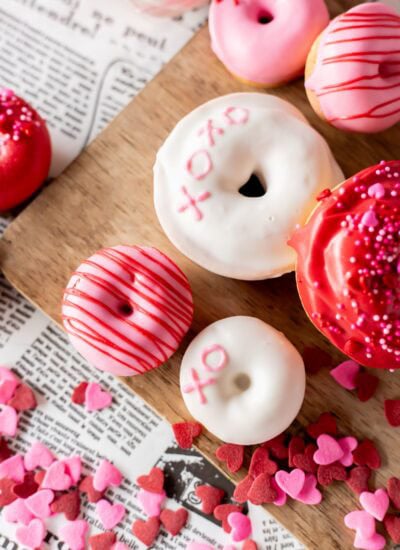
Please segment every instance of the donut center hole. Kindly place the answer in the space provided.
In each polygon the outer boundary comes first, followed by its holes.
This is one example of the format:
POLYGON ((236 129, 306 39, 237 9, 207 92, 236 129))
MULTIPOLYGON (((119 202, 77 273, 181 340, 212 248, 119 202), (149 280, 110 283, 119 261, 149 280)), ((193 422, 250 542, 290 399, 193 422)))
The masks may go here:
POLYGON ((388 62, 384 62, 379 65, 379 75, 383 78, 388 78, 392 77, 397 76, 400 74, 400 66, 398 63, 394 62, 386 61, 388 62))
POLYGON ((251 380, 249 376, 244 373, 240 373, 235 376, 233 383, 236 389, 240 392, 244 392, 249 388, 251 384, 251 380))
POLYGON ((252 174, 247 182, 239 188, 239 193, 245 197, 254 198, 261 197, 265 195, 267 191, 267 186, 256 174, 252 174))
POLYGON ((261 10, 258 15, 258 23, 264 25, 265 25, 273 21, 273 17, 271 13, 266 10, 261 10))
POLYGON ((119 314, 125 317, 128 317, 132 315, 134 310, 133 309, 132 305, 128 302, 123 303, 119 304, 118 309, 119 314))

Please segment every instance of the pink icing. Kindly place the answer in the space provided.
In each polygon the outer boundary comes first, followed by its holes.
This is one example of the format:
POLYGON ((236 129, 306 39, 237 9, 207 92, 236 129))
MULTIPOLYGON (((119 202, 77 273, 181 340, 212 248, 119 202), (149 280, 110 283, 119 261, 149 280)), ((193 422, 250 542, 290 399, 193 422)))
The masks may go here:
POLYGON ((185 203, 179 206, 178 211, 180 213, 182 213, 189 209, 193 210, 195 218, 198 221, 202 220, 203 216, 203 212, 200 209, 198 205, 199 202, 203 202, 211 196, 211 193, 207 191, 201 193, 195 197, 191 195, 185 186, 182 186, 181 190, 187 199, 185 203))
POLYGON ((188 160, 186 165, 186 169, 193 178, 197 180, 202 180, 209 174, 213 167, 212 161, 209 153, 206 149, 202 149, 194 152, 188 160))
POLYGON ((228 356, 226 350, 222 346, 218 344, 214 344, 214 345, 207 348, 203 351, 202 356, 202 362, 206 370, 212 372, 216 372, 221 370, 225 368, 227 364, 228 360, 228 356), (207 362, 208 356, 215 353, 219 353, 219 360, 216 366, 212 366, 207 362))
POLYGON ((191 290, 186 277, 171 260, 155 248, 131 246, 118 246, 99 251, 81 264, 73 275, 64 294, 62 309, 63 323, 73 345, 89 362, 98 368, 119 375, 141 374, 162 364, 175 352, 192 321, 193 305, 191 290))
POLYGON ((182 389, 183 393, 188 393, 197 392, 199 397, 200 403, 202 404, 206 404, 207 400, 202 388, 215 384, 216 380, 211 377, 201 379, 196 369, 192 368, 190 372, 191 372, 191 377, 192 381, 190 384, 186 384, 182 389))
POLYGON ((341 129, 359 132, 378 132, 386 129, 400 121, 400 17, 394 9, 381 3, 366 3, 355 7, 332 21, 324 33, 319 44, 316 65, 310 77, 306 82, 306 87, 314 92, 318 97, 320 107, 326 119, 335 126, 341 129))
POLYGON ((213 0, 210 7, 209 24, 213 50, 217 56, 232 73, 241 78, 255 83, 274 85, 288 81, 301 75, 310 49, 314 41, 329 22, 329 15, 324 0, 241 0, 237 3, 233 0, 213 0))

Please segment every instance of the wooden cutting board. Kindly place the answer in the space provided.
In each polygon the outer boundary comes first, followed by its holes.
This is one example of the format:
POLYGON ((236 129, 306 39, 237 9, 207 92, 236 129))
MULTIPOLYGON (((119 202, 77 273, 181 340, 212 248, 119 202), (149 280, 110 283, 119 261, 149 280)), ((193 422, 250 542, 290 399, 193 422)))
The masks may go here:
MULTIPOLYGON (((83 259, 102 247, 125 243, 153 245, 166 252, 185 272, 191 281, 195 300, 195 317, 192 329, 180 351, 163 367, 146 375, 124 381, 162 416, 173 423, 189 417, 180 395, 178 377, 181 354, 195 334, 217 319, 239 314, 256 316, 283 331, 300 350, 307 346, 316 345, 332 353, 336 361, 340 356, 313 327, 304 314, 297 296, 293 274, 269 281, 252 283, 226 279, 207 272, 182 256, 169 242, 159 226, 152 204, 152 168, 157 149, 180 118, 204 101, 226 93, 252 90, 231 77, 210 51, 208 29, 202 29, 188 45, 67 170, 35 199, 8 228, 0 245, 0 266, 9 280, 19 291, 56 321, 60 323, 60 304, 62 293, 72 271, 83 259)), ((375 479, 382 484, 389 475, 400 474, 400 448, 397 431, 388 427, 383 414, 383 398, 400 397, 399 374, 379 373, 383 381, 375 399, 364 404, 335 384, 326 370, 309 378, 305 404, 294 427, 304 425, 328 409, 337 414, 342 434, 350 433, 376 440, 384 458, 384 466, 375 479)), ((267 507, 272 514, 310 548, 327 550, 351 548, 351 534, 343 527, 343 516, 358 504, 343 483, 325 490, 325 499, 320 507, 308 507, 292 502, 283 508, 267 507)), ((296 104, 329 142, 347 176, 381 160, 399 157, 400 126, 377 136, 351 135, 337 131, 317 119, 307 102, 302 82, 298 82, 271 92, 296 104)), ((197 441, 199 450, 215 464, 214 452, 219 443, 211 434, 207 433, 197 441)), ((342 0, 330 0, 332 16, 358 3, 342 0)), ((230 477, 235 482, 244 476, 243 472, 230 477)))

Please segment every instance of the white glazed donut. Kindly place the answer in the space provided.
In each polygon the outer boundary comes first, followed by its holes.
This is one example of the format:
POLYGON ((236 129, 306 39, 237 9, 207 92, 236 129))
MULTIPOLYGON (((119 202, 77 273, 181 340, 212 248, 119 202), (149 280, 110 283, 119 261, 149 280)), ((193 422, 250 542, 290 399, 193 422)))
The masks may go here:
POLYGON ((212 433, 223 441, 229 443, 247 445, 262 443, 280 434, 290 425, 297 415, 303 402, 305 391, 305 370, 302 358, 296 349, 283 334, 257 318, 242 316, 236 316, 217 321, 206 328, 191 342, 182 360, 180 382, 182 395, 189 412, 212 433))
POLYGON ((316 204, 315 198, 324 189, 340 183, 344 178, 325 141, 308 123, 301 113, 289 103, 271 95, 256 93, 239 93, 219 97, 197 108, 179 122, 158 152, 154 170, 154 194, 155 208, 160 222, 168 237, 181 252, 203 267, 218 274, 244 280, 255 280, 278 276, 294 269, 295 252, 286 244, 297 224, 304 224, 316 204), (250 184, 243 188, 253 174, 259 178, 262 196, 247 196, 250 184))

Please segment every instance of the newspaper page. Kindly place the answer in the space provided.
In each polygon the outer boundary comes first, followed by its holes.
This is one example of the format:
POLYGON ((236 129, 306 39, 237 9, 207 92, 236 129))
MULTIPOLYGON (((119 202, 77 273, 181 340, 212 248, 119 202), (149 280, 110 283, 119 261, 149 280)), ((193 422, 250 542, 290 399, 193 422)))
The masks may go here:
MULTIPOLYGON (((144 402, 113 377, 90 368, 73 349, 62 331, 14 290, 0 274, 0 364, 8 365, 35 390, 39 405, 36 410, 22 414, 17 437, 9 442, 15 452, 24 452, 35 439, 44 442, 60 457, 80 453, 86 469, 84 473, 92 473, 102 457, 113 461, 125 477, 122 486, 106 494, 114 501, 124 504, 127 510, 124 522, 115 529, 118 539, 134 549, 144 548, 131 534, 132 521, 143 516, 136 500, 138 489, 134 480, 157 464, 165 470, 169 508, 185 507, 191 512, 188 525, 178 537, 173 538, 162 531, 153 547, 160 550, 183 548, 191 541, 204 542, 219 550, 231 541, 214 518, 203 514, 194 490, 198 484, 210 483, 223 488, 229 498, 234 490, 232 484, 194 450, 184 451, 175 444, 170 426, 156 415, 144 402), (73 388, 84 379, 99 382, 114 395, 111 408, 92 415, 72 404, 70 398, 73 388)), ((159 19, 134 12, 129 0, 102 2, 95 0, 2 0, 0 7, 0 82, 31 102, 46 118, 50 128, 54 152, 51 176, 59 174, 101 130, 190 38, 207 16, 204 8, 173 19, 159 19)), ((261 508, 251 507, 249 514, 253 521, 253 538, 263 550, 302 549, 301 545, 261 508)), ((15 537, 15 525, 6 523, 0 515, 0 548, 19 549, 15 537)), ((66 548, 57 536, 60 518, 51 518, 45 547, 61 549, 66 548)), ((102 530, 92 504, 88 505, 83 512, 91 527, 91 535, 102 530)), ((0 235, 11 219, 0 218, 0 235)))

